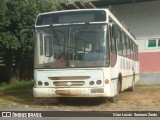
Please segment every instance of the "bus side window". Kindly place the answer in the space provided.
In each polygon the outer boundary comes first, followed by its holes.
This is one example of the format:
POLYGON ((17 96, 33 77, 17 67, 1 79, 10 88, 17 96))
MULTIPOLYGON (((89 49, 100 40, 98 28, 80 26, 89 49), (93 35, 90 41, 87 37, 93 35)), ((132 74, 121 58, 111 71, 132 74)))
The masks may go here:
POLYGON ((121 35, 121 31, 119 30, 118 29, 118 33, 117 44, 118 54, 121 55, 123 55, 123 47, 121 35))
POLYGON ((115 38, 112 38, 111 43, 111 51, 112 53, 116 53, 116 43, 115 38))
POLYGON ((123 50, 123 56, 127 57, 126 56, 127 54, 126 45, 126 37, 122 31, 122 38, 123 50))
POLYGON ((111 42, 111 51, 112 53, 116 53, 116 36, 114 35, 115 33, 113 32, 115 32, 112 26, 110 31, 111 33, 110 32, 111 42))
POLYGON ((134 60, 136 60, 136 46, 134 42, 133 46, 134 44, 133 48, 134 56, 134 60))
POLYGON ((131 51, 131 59, 134 59, 133 47, 133 43, 134 42, 130 41, 131 51))
POLYGON ((127 57, 130 58, 130 40, 127 36, 126 38, 126 42, 127 50, 127 57))
POLYGON ((138 62, 138 46, 136 44, 136 59, 138 62))

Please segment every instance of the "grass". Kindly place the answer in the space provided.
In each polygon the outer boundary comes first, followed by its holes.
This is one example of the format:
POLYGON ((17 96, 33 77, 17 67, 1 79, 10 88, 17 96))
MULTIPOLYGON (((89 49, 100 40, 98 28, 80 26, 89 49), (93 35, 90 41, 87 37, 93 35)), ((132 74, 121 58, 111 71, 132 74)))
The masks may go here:
POLYGON ((34 82, 30 80, 31 81, 23 80, 13 84, 1 83, 0 86, 0 107, 4 107, 10 105, 8 106, 12 106, 13 102, 17 106, 21 104, 34 104, 34 99, 32 89, 33 91, 34 82))
POLYGON ((0 85, 0 89, 1 91, 6 90, 17 90, 24 89, 33 88, 34 83, 32 82, 34 81, 30 81, 23 80, 21 81, 17 82, 19 83, 14 83, 10 84, 12 83, 9 84, 5 83, 1 83, 0 85))
POLYGON ((147 85, 136 85, 135 88, 135 93, 136 91, 140 92, 144 92, 149 91, 149 92, 153 91, 153 92, 157 90, 160 90, 160 84, 156 84, 152 85, 151 84, 147 85))

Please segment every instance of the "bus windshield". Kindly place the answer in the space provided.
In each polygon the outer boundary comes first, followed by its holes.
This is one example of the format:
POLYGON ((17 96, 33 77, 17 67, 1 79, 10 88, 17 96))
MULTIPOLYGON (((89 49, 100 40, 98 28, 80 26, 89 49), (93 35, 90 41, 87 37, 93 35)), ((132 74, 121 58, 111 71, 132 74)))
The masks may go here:
POLYGON ((66 68, 72 67, 70 68, 79 67, 96 67, 109 66, 109 58, 108 45, 106 33, 107 33, 107 25, 97 24, 84 24, 82 25, 74 25, 56 26, 52 26, 46 27, 36 28, 36 34, 35 32, 36 37, 35 44, 35 68, 66 68))

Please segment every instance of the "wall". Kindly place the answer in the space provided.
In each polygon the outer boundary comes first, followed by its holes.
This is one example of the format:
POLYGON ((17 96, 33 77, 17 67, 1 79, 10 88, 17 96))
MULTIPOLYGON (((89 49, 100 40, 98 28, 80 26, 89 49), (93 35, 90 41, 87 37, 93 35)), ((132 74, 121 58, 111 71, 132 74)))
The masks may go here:
POLYGON ((145 2, 133 4, 128 4, 113 6, 112 5, 111 10, 120 21, 124 21, 125 25, 134 33, 138 40, 139 39, 143 39, 153 37, 160 37, 160 28, 159 30, 160 22, 160 9, 159 4, 160 6, 160 1, 152 1, 150 2, 145 2))
POLYGON ((152 52, 154 53, 150 52, 148 53, 140 53, 139 55, 140 67, 140 71, 143 72, 159 72, 160 70, 160 52, 152 52))

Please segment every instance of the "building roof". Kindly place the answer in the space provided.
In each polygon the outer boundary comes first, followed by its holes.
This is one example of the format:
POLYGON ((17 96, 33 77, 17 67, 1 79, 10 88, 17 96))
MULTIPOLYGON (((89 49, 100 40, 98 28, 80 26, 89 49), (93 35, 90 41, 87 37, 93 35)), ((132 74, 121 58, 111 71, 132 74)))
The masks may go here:
POLYGON ((60 3, 63 8, 68 9, 77 9, 92 8, 101 7, 113 5, 128 4, 132 4, 133 2, 133 4, 142 2, 157 1, 159 0, 60 0, 60 3))
POLYGON ((111 5, 115 5, 124 4, 135 3, 144 2, 153 1, 157 1, 155 0, 89 0, 97 7, 101 7, 111 5))

